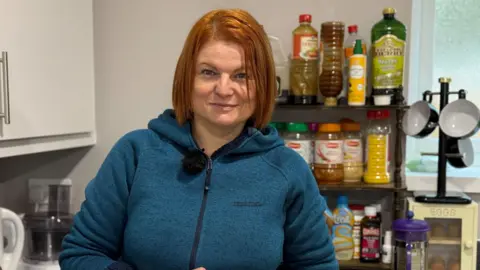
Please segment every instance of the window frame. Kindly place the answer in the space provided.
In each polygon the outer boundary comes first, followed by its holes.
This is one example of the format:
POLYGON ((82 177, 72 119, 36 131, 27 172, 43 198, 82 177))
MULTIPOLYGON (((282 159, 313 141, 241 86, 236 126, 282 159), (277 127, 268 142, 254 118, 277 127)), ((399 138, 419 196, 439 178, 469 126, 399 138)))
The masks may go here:
MULTIPOLYGON (((420 1, 412 1, 412 12, 410 32, 409 71, 409 77, 407 88, 406 99, 409 105, 414 103, 422 98, 422 93, 426 90, 438 91, 440 89, 432 89, 434 58, 434 52, 435 48, 434 43, 435 38, 433 28, 435 24, 435 19, 436 7, 435 0, 424 0, 420 1)), ((447 190, 474 193, 480 193, 480 172, 479 161, 477 158, 475 166, 464 169, 448 169, 447 174, 447 190)), ((411 191, 436 191, 437 175, 434 173, 405 172, 407 189, 411 191)), ((408 157, 419 157, 420 152, 425 151, 432 152, 426 149, 437 149, 438 139, 434 138, 416 139, 407 136, 406 141, 405 162, 408 162, 408 157)), ((474 149, 480 150, 480 139, 472 139, 474 149)))

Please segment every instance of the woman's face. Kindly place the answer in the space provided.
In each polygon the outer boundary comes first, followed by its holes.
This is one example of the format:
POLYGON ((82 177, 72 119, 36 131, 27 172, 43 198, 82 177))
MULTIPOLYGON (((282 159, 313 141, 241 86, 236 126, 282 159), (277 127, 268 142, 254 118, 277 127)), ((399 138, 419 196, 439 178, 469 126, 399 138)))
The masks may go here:
POLYGON ((199 52, 196 64, 194 87, 192 97, 193 112, 195 121, 205 121, 216 126, 231 127, 244 124, 252 115, 255 109, 255 96, 256 92, 255 85, 253 80, 247 80, 245 67, 244 50, 240 45, 233 43, 212 40, 204 45, 199 52), (249 92, 247 89, 247 84, 249 84, 249 92))

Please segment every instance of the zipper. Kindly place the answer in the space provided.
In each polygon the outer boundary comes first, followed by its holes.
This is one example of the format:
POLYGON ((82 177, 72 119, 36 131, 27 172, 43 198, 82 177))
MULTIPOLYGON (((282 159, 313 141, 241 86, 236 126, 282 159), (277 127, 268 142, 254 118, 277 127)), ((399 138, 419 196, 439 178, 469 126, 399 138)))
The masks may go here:
POLYGON ((200 239, 203 222, 204 213, 205 211, 208 194, 210 187, 211 179, 212 163, 212 159, 208 156, 207 168, 204 186, 203 196, 200 211, 197 222, 193 245, 190 260, 189 269, 194 269, 195 267, 198 247, 200 239))

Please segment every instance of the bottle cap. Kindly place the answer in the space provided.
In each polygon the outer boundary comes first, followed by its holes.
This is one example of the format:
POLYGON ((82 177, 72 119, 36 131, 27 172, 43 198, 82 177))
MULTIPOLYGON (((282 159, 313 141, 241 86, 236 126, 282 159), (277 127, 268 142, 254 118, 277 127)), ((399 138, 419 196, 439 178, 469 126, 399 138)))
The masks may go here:
POLYGON ((372 217, 376 217, 376 208, 371 206, 366 206, 364 212, 365 210, 365 216, 372 217))
POLYGON ((374 119, 376 120, 383 119, 387 119, 389 116, 389 111, 387 110, 368 110, 367 113, 367 118, 370 120, 374 119))
POLYGON ((388 8, 384 8, 383 10, 383 14, 385 15, 390 14, 395 14, 396 12, 397 11, 393 8, 389 7, 388 8))
POLYGON ((336 123, 324 123, 319 125, 318 130, 320 132, 340 132, 341 130, 341 125, 336 123))
POLYGON ((303 123, 291 122, 292 123, 288 123, 287 130, 290 132, 299 132, 303 133, 304 132, 308 132, 308 128, 307 124, 303 123))
POLYGON ((301 23, 306 22, 311 23, 312 19, 311 15, 309 14, 301 14, 299 17, 299 22, 301 23))
POLYGON ((358 31, 358 26, 356 25, 349 25, 348 28, 348 33, 357 33, 358 31))
POLYGON ((342 195, 343 196, 339 196, 337 199, 337 205, 348 205, 348 199, 347 197, 342 195))
POLYGON ((361 39, 357 39, 355 42, 354 51, 353 49, 353 54, 363 54, 363 50, 362 41, 361 39))
POLYGON ((351 132, 357 132, 361 131, 361 128, 360 123, 354 122, 345 122, 341 124, 341 127, 342 131, 351 132))
POLYGON ((313 123, 309 123, 308 126, 310 131, 312 132, 316 132, 318 129, 318 123, 312 122, 313 123))
POLYGON ((385 232, 384 239, 384 245, 391 245, 392 235, 392 231, 389 230, 385 232))

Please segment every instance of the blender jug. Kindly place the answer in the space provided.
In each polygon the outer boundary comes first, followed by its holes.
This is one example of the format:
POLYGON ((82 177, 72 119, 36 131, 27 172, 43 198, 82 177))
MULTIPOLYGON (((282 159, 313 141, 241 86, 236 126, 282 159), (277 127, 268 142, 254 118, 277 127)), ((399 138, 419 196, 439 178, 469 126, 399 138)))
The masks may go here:
POLYGON ((61 246, 64 236, 68 233, 74 216, 70 213, 70 186, 64 185, 48 185, 48 206, 40 211, 26 214, 24 218, 25 222, 26 240, 24 255, 24 261, 28 263, 37 263, 56 262, 61 251, 61 246))
POLYGON ((413 219, 414 214, 412 211, 408 211, 406 219, 398 219, 393 222, 392 228, 395 234, 395 258, 394 270, 427 270, 427 260, 428 238, 427 234, 430 229, 428 223, 423 220, 417 220, 413 219))

